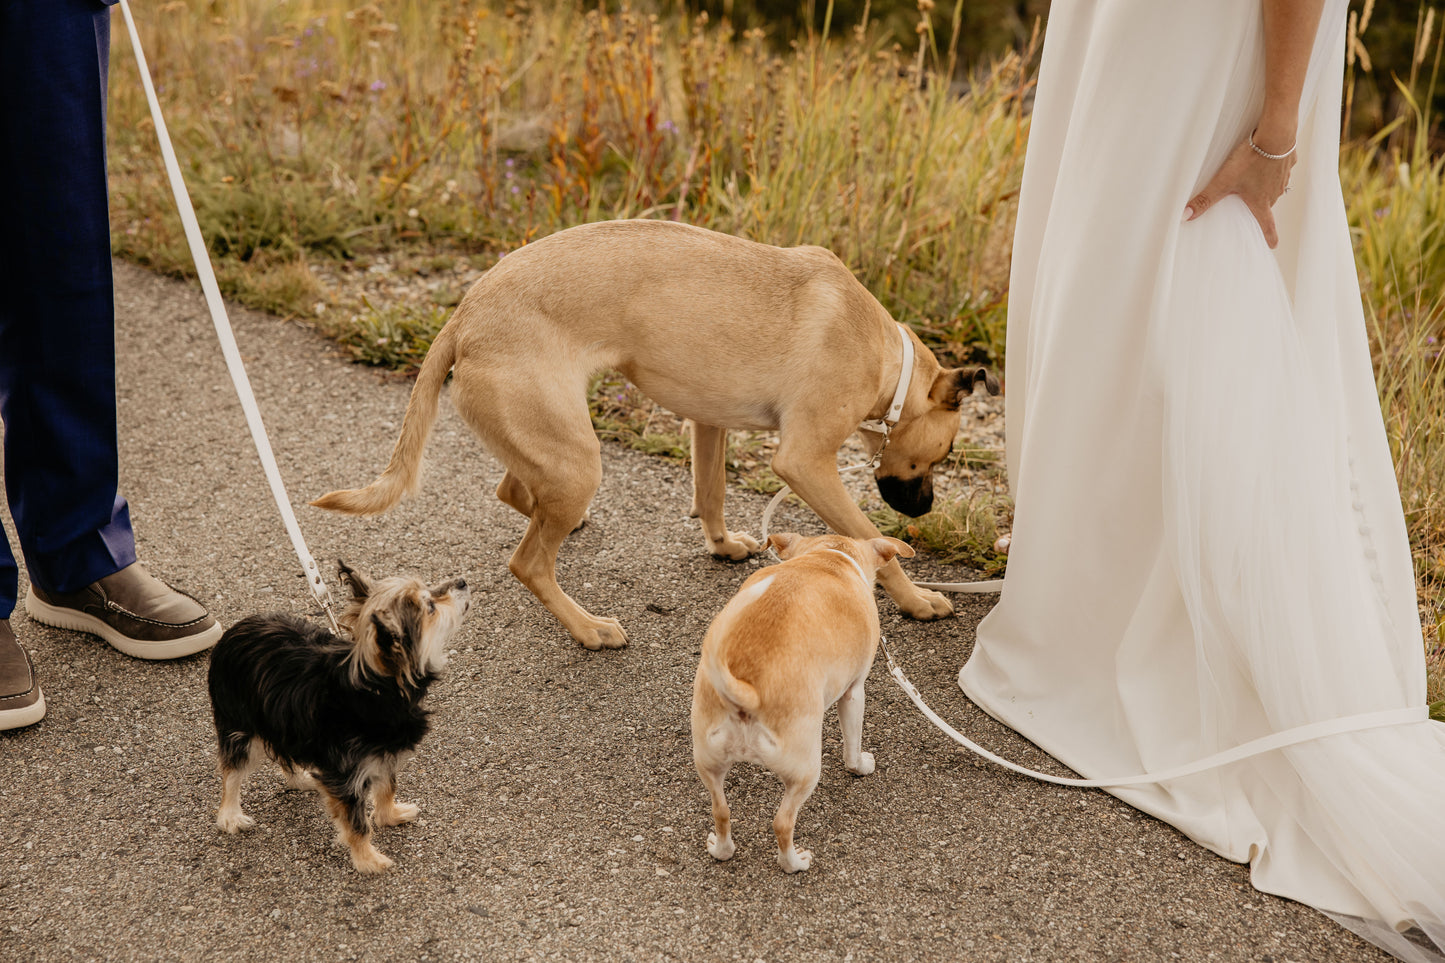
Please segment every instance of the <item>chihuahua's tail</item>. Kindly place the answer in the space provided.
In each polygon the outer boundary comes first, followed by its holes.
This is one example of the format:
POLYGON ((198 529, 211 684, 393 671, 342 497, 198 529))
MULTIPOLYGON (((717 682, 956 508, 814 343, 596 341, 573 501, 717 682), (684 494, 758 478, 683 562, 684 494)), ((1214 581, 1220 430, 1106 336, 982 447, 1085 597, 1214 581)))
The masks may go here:
POLYGON ((413 495, 420 489, 422 453, 437 414, 440 391, 455 360, 455 327, 448 323, 439 333, 430 347, 419 372, 389 464, 378 478, 364 489, 332 491, 311 502, 313 506, 350 515, 376 515, 391 509, 405 496, 413 495))
POLYGON ((746 712, 754 712, 759 706, 761 700, 755 688, 750 684, 735 677, 722 659, 715 654, 708 659, 707 668, 708 678, 714 689, 723 700, 746 712))

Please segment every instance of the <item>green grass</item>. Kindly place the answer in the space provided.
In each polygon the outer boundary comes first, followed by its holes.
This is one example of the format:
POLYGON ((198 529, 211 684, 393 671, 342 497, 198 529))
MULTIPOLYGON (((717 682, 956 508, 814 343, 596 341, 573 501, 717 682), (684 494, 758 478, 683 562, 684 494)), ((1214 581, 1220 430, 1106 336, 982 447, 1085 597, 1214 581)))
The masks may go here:
MULTIPOLYGON (((1003 364, 1009 251, 1028 125, 1035 47, 1007 55, 958 86, 939 80, 951 70, 950 40, 930 18, 912 47, 899 46, 869 28, 780 48, 756 31, 736 36, 727 25, 633 7, 589 9, 579 2, 384 0, 360 6, 340 0, 175 0, 141 11, 140 27, 185 173, 226 294, 278 314, 310 319, 360 361, 405 371, 417 365, 459 291, 383 303, 318 282, 379 253, 400 264, 492 263, 496 255, 573 224, 614 217, 674 218, 775 244, 820 244, 837 252, 896 317, 912 326, 943 359, 1003 364)), ((1435 698, 1445 697, 1445 378, 1445 163, 1426 147, 1435 119, 1412 107, 1371 140, 1346 146, 1341 164, 1384 415, 1394 452, 1415 560, 1435 698)), ((192 271, 123 32, 116 32, 110 100, 113 243, 118 254, 171 274, 192 271)), ((916 523, 883 517, 882 523, 945 557, 995 572, 1004 561, 991 553, 992 532, 1009 518, 1006 500, 970 495, 916 523)), ((674 458, 686 457, 683 426, 642 399, 608 400, 627 386, 599 378, 593 419, 607 436, 674 458)), ((1411 104, 1432 104, 1441 46, 1421 23, 1420 54, 1400 83, 1411 104)), ((729 457, 746 484, 764 490, 777 484, 746 436, 729 457)), ((1377 80, 1353 57, 1347 84, 1377 80)), ((1371 28, 1355 22, 1355 41, 1368 48, 1371 28)))

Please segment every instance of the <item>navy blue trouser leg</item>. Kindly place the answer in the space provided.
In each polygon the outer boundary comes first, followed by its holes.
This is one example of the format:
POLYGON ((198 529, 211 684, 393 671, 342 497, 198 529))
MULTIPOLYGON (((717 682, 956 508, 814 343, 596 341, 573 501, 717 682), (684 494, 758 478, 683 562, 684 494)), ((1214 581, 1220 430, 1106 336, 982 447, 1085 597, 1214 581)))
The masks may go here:
MULTIPOLYGON (((5 489, 30 579, 50 591, 72 592, 136 560, 127 504, 118 492, 113 300, 105 161, 105 108, 110 32, 109 8, 98 0, 3 0, 0 4, 0 274, 0 418, 4 419, 5 489)), ((0 534, 0 619, 12 611, 18 586, 15 562, 7 540, 0 534)))

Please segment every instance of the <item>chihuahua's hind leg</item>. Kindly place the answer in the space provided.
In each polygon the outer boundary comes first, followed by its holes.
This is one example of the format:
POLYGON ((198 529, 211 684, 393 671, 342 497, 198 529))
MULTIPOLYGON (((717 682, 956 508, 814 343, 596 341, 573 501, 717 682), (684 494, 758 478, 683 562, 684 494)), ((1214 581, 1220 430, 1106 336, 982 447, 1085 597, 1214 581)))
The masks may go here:
POLYGON ((735 851, 735 844, 731 836, 730 808, 726 799, 725 786, 726 777, 731 768, 731 763, 726 761, 705 761, 698 759, 697 770, 711 797, 714 831, 709 833, 707 840, 707 852, 720 862, 730 859, 735 851))
POLYGON ((773 768, 786 785, 784 795, 774 820, 774 831, 778 846, 778 863, 788 874, 810 869, 812 857, 811 851, 797 849, 794 839, 794 831, 797 815, 802 805, 811 795, 819 781, 821 764, 821 729, 811 745, 805 763, 794 770, 773 768))
POLYGON ((864 710, 864 683, 867 676, 866 670, 844 693, 837 703, 842 739, 842 751, 845 768, 859 776, 867 776, 875 770, 875 760, 872 754, 861 750, 862 729, 864 710))

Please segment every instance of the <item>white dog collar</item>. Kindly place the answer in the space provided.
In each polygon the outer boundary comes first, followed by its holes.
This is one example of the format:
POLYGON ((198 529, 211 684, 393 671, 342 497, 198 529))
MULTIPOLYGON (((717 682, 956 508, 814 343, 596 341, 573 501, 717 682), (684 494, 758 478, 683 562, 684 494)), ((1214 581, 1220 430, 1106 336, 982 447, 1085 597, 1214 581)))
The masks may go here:
POLYGON ((914 346, 906 328, 901 324, 895 322, 899 330, 902 342, 902 367, 894 396, 886 415, 880 420, 876 419, 860 422, 859 429, 873 431, 887 435, 891 429, 900 419, 911 382, 914 356, 914 346))
POLYGON ((825 548, 821 550, 839 555, 847 560, 853 567, 862 581, 866 592, 872 593, 873 584, 867 577, 858 562, 848 554, 837 549, 829 548, 825 548))

